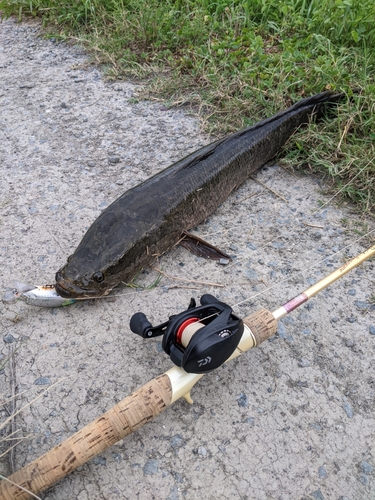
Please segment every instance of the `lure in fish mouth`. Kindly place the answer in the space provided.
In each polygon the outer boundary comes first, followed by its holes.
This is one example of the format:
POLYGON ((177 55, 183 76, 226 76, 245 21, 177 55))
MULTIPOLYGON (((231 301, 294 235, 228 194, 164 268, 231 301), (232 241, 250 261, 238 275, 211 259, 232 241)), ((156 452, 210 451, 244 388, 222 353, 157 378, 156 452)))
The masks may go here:
POLYGON ((88 230, 74 253, 56 275, 56 292, 67 299, 100 297, 108 293, 121 282, 127 283, 142 269, 150 266, 155 259, 178 243, 184 230, 188 230, 207 219, 229 195, 257 170, 273 158, 294 132, 303 124, 307 124, 313 114, 321 115, 326 105, 341 100, 345 95, 325 92, 301 100, 291 107, 265 120, 206 146, 174 164, 126 192, 105 209, 88 230))
POLYGON ((96 290, 88 288, 82 288, 73 284, 70 281, 63 278, 60 272, 57 272, 55 276, 56 283, 55 286, 56 292, 61 296, 65 298, 74 298, 79 296, 82 297, 92 298, 97 295, 96 290))
POLYGON ((27 303, 27 304, 42 307, 56 307, 65 306, 73 303, 77 300, 68 298, 64 298, 59 295, 53 285, 37 286, 27 284, 20 282, 15 282, 14 287, 7 290, 2 298, 2 302, 7 305, 13 303, 17 300, 21 300, 27 303))
MULTIPOLYGON (((58 271, 55 276, 56 283, 55 286, 56 291, 61 297, 68 298, 93 298, 102 296, 108 294, 112 288, 107 282, 103 273, 99 271, 93 273, 89 276, 85 276, 78 281, 78 279, 71 279, 64 277, 60 271, 58 271), (76 284, 77 281, 81 286, 76 284)), ((69 267, 67 263, 64 269, 65 273, 69 276, 69 267)))
POLYGON ((91 280, 84 283, 85 289, 78 286, 63 277, 60 272, 57 272, 55 276, 56 283, 55 286, 56 291, 61 297, 68 298, 75 298, 79 297, 84 298, 94 298, 106 295, 110 292, 112 288, 108 288, 108 286, 104 278, 102 273, 99 272, 94 274, 94 278, 91 280), (99 286, 101 281, 103 290, 99 287, 94 288, 94 286, 90 287, 90 282, 94 281, 95 279, 100 280, 96 282, 99 286))

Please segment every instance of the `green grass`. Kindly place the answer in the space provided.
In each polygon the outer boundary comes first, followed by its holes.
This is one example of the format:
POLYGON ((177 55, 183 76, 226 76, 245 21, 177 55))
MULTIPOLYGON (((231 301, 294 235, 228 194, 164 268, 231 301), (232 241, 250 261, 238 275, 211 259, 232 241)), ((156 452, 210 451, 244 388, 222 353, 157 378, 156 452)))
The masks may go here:
POLYGON ((14 14, 21 18, 27 15, 40 16, 50 35, 83 43, 91 50, 97 62, 104 64, 109 78, 140 78, 148 82, 142 97, 165 100, 169 104, 187 105, 199 114, 207 131, 217 134, 224 134, 255 122, 278 111, 300 98, 327 89, 339 90, 348 93, 348 101, 339 106, 337 119, 299 131, 279 155, 289 163, 324 173, 333 181, 335 190, 339 189, 365 212, 372 215, 375 204, 375 86, 374 75, 375 53, 375 4, 373 0, 250 0, 162 0, 0 0, 0 9, 7 15, 14 14))

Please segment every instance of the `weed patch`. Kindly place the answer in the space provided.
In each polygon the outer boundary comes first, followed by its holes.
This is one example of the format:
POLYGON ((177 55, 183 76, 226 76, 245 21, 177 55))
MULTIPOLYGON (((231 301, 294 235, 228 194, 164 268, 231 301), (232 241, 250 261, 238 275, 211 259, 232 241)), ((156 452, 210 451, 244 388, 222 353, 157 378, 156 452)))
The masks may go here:
POLYGON ((373 213, 375 196, 374 133, 375 88, 374 75, 375 53, 375 3, 370 0, 279 0, 219 0, 213 3, 206 0, 87 0, 81 1, 61 0, 0 0, 0 9, 5 15, 40 16, 49 35, 63 39, 72 39, 85 45, 93 54, 97 63, 105 63, 109 78, 140 78, 147 80, 146 90, 139 98, 162 99, 170 104, 187 106, 200 116, 206 131, 215 134, 224 134, 255 122, 280 110, 300 98, 328 89, 347 92, 347 102, 338 108, 338 120, 299 131, 280 154, 288 162, 322 172, 330 178, 337 189, 368 213, 373 213))

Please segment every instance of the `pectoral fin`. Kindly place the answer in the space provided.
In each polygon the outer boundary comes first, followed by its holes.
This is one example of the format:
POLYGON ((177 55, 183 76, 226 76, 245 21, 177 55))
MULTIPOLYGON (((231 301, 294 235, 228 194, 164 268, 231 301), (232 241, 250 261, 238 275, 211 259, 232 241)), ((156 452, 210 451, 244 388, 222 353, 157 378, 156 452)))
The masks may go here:
POLYGON ((223 260, 232 261, 231 257, 224 252, 197 236, 183 230, 183 236, 179 243, 181 245, 187 249, 192 253, 197 256, 202 257, 207 259, 218 260, 225 259, 223 260))

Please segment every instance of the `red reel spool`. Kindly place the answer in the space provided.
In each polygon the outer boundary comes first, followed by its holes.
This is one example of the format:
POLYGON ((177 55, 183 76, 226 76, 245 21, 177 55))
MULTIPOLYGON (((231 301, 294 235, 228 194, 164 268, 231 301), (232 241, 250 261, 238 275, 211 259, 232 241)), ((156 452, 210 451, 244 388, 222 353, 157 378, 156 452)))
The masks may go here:
POLYGON ((199 322, 199 318, 193 317, 195 318, 190 318, 184 321, 179 327, 176 334, 176 341, 181 345, 182 345, 181 341, 182 335, 186 327, 193 323, 198 322, 199 322))

